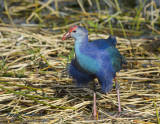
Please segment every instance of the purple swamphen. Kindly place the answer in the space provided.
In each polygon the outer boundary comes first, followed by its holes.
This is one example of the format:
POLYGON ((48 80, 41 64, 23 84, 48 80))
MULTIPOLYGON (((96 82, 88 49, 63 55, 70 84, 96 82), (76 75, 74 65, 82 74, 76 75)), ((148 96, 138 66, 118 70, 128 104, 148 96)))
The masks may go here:
MULTIPOLYGON (((83 86, 94 80, 94 78, 98 78, 98 80, 101 84, 102 92, 106 93, 110 91, 112 89, 113 85, 112 79, 115 78, 116 86, 118 101, 118 113, 121 113, 120 99, 119 94, 119 87, 118 83, 116 79, 116 72, 120 71, 121 68, 123 63, 127 63, 124 57, 120 54, 117 48, 115 48, 117 42, 115 37, 111 37, 111 36, 107 39, 100 39, 89 42, 87 29, 77 25, 75 25, 70 27, 68 32, 64 35, 62 40, 64 40, 70 37, 74 38, 75 40, 75 59, 72 60, 69 67, 69 75, 73 77, 73 78, 76 82, 78 86, 83 86)), ((94 86, 94 96, 93 101, 94 99, 93 106, 93 115, 95 119, 97 115, 96 104, 96 98, 95 83, 94 86)))

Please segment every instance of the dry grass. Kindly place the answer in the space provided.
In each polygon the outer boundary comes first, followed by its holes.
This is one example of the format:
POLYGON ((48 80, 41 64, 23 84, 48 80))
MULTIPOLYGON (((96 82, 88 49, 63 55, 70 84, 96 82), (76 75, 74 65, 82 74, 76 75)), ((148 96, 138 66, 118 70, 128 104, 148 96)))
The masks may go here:
MULTIPOLYGON (((42 30, 41 33, 35 33, 35 30, 27 28, 12 28, 5 26, 0 26, 0 51, 1 61, 0 93, 0 113, 1 123, 10 122, 17 122, 21 121, 29 123, 37 122, 55 123, 92 123, 97 122, 92 119, 92 89, 90 86, 82 89, 75 87, 75 85, 71 83, 72 81, 65 72, 65 67, 67 63, 67 58, 63 57, 59 57, 59 55, 68 56, 73 47, 74 41, 70 39, 66 41, 61 40, 63 34, 54 35, 48 32, 42 30)), ((101 94, 99 83, 97 93, 98 97, 97 106, 98 104, 99 119, 97 123, 147 123, 157 123, 156 109, 160 112, 160 81, 159 83, 160 66, 159 57, 155 54, 147 51, 141 46, 147 41, 152 43, 156 39, 131 39, 133 50, 132 50, 129 39, 119 38, 117 36, 118 43, 117 47, 126 58, 127 58, 128 62, 127 68, 118 73, 118 80, 120 84, 120 95, 122 104, 123 112, 128 114, 130 116, 124 116, 120 118, 111 117, 116 113, 117 106, 116 92, 114 88, 109 94, 101 94), (154 100, 156 105, 154 107, 154 100)), ((95 34, 91 33, 89 36, 91 40, 101 38, 107 38, 108 36, 104 34, 95 34)))
POLYGON ((0 119, 0 123, 20 123, 18 122, 27 123, 89 123, 141 123, 148 124, 159 123, 160 101, 160 58, 159 54, 160 50, 160 36, 159 38, 160 31, 158 30, 160 17, 160 9, 154 0, 150 1, 141 1, 136 8, 127 8, 123 9, 117 0, 103 0, 103 4, 96 0, 88 0, 84 2, 83 0, 50 0, 46 1, 38 0, 15 0, 9 1, 5 0, 0 3, 0 119), (101 38, 108 38, 108 33, 117 36, 124 36, 125 38, 117 37, 118 42, 117 47, 120 51, 127 59, 128 65, 117 74, 120 85, 120 94, 123 113, 129 115, 116 118, 112 116, 116 114, 117 108, 117 98, 115 88, 108 94, 101 94, 100 86, 97 82, 97 101, 99 117, 98 121, 93 120, 92 115, 92 83, 87 87, 83 88, 78 88, 74 85, 66 72, 66 65, 71 59, 73 55, 72 51, 74 42, 72 38, 63 42, 61 39, 68 27, 75 24, 80 24, 89 29, 89 33, 90 40, 101 38), (127 37, 139 37, 143 34, 148 37, 156 36, 153 38, 147 38, 127 39, 127 37), (52 29, 53 33, 47 30, 52 29))

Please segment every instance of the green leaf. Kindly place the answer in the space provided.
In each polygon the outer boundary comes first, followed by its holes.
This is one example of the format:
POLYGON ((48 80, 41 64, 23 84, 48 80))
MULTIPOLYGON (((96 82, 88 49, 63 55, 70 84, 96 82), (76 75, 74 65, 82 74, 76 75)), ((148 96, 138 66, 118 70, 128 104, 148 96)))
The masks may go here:
POLYGON ((89 20, 88 23, 91 27, 95 27, 95 25, 93 21, 89 20))

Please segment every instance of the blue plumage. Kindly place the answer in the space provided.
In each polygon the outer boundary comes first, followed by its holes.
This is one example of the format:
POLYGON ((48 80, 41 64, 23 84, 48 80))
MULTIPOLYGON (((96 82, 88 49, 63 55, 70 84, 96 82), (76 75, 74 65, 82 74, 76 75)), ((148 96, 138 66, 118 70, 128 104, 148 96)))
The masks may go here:
POLYGON ((101 84, 103 93, 104 92, 109 92, 112 88, 113 84, 112 80, 115 76, 117 71, 121 69, 122 64, 126 62, 124 57, 120 54, 117 48, 115 48, 117 42, 115 37, 111 37, 111 36, 107 39, 101 39, 90 42, 89 43, 88 36, 88 31, 84 28, 80 26, 75 26, 71 28, 70 27, 69 33, 68 33, 64 36, 64 40, 65 39, 70 36, 72 36, 75 40, 75 53, 76 57, 72 61, 70 64, 69 69, 69 75, 73 77, 73 78, 76 82, 78 86, 82 86, 86 85, 95 78, 99 78, 98 79, 101 84))
POLYGON ((92 41, 93 45, 95 45, 97 48, 104 49, 108 47, 113 46, 115 47, 117 43, 116 38, 111 36, 110 34, 110 37, 107 39, 100 39, 92 41))
POLYGON ((70 76, 72 76, 75 81, 77 85, 77 86, 81 87, 86 85, 95 78, 95 75, 89 74, 91 73, 85 72, 87 71, 82 68, 81 67, 78 63, 76 59, 73 59, 71 62, 70 66, 69 67, 69 72, 70 76))

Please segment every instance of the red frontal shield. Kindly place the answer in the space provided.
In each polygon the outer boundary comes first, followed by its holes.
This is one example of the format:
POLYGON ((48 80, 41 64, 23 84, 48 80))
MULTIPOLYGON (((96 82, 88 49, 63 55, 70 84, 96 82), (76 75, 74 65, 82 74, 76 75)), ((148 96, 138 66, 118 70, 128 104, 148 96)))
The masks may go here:
POLYGON ((67 38, 71 38, 71 32, 77 28, 79 27, 76 25, 70 27, 68 32, 63 36, 62 40, 66 40, 67 38))

